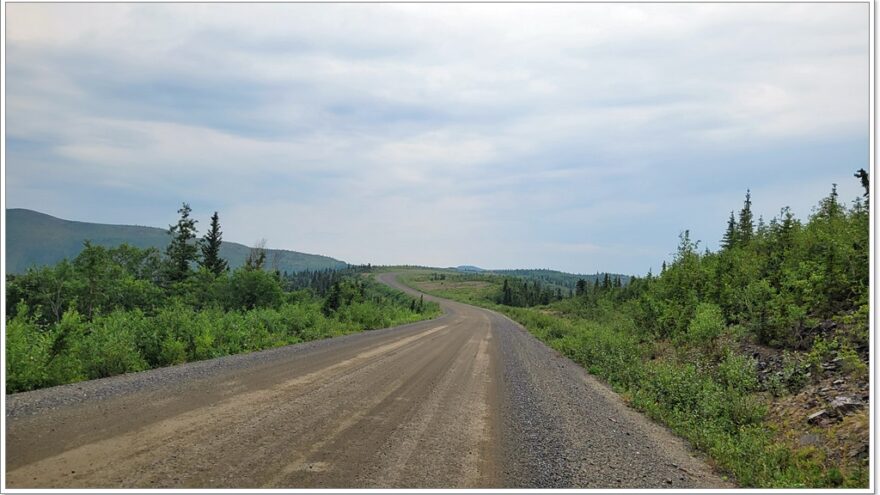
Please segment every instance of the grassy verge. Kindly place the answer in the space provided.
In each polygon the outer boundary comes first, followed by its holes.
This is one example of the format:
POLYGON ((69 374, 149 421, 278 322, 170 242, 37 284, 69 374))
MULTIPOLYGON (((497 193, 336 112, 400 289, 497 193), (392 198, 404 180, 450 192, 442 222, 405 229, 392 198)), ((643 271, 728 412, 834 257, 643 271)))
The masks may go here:
MULTIPOLYGON (((867 487, 868 473, 863 463, 834 458, 815 446, 802 447, 789 440, 802 426, 786 424, 767 416, 776 399, 760 386, 754 360, 738 351, 741 329, 731 327, 707 338, 700 338, 700 322, 711 317, 695 318, 692 332, 686 338, 668 339, 649 338, 639 331, 632 319, 612 308, 585 317, 566 312, 564 303, 528 308, 503 306, 494 302, 501 287, 489 278, 432 280, 430 271, 408 271, 400 278, 406 284, 435 295, 496 310, 520 323, 539 339, 581 365, 592 374, 605 380, 635 408, 666 425, 709 456, 719 470, 742 486, 757 487, 867 487)), ((857 422, 868 417, 866 411, 848 422, 857 422)))

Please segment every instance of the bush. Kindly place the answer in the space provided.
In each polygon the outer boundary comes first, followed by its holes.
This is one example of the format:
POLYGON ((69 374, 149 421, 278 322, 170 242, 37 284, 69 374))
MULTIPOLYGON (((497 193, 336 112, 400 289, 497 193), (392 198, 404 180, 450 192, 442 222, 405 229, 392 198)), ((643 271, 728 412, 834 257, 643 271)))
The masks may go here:
POLYGON ((847 344, 843 344, 838 352, 838 358, 842 359, 841 368, 844 373, 850 374, 859 379, 865 379, 868 375, 868 366, 851 346, 847 344))
POLYGON ((87 333, 79 349, 80 358, 86 375, 91 379, 105 377, 147 369, 148 365, 138 350, 134 328, 143 325, 143 315, 138 311, 133 312, 115 311, 104 317, 100 317, 91 324, 91 331, 87 333))
POLYGON ((83 367, 80 355, 80 350, 85 334, 88 330, 86 322, 80 313, 72 308, 63 314, 61 320, 52 331, 52 357, 48 365, 49 385, 58 385, 87 379, 86 373, 83 367))
POLYGON ((728 350, 724 358, 717 368, 718 381, 729 390, 738 393, 748 393, 757 390, 758 386, 757 373, 757 363, 753 358, 732 352, 728 350))
POLYGON ((697 308, 694 317, 688 326, 687 336, 691 340, 700 343, 706 343, 716 338, 723 331, 725 324, 721 308, 714 304, 710 303, 700 303, 697 308))
POLYGON ((255 270, 240 268, 235 271, 229 281, 226 291, 225 301, 227 309, 248 310, 256 308, 277 308, 284 298, 282 286, 280 280, 274 275, 261 270, 255 270))
POLYGON ((48 381, 47 366, 50 359, 51 339, 47 333, 41 330, 31 318, 27 316, 28 310, 26 304, 20 303, 17 309, 17 315, 6 323, 6 369, 7 391, 11 393, 29 390, 46 386, 48 381))

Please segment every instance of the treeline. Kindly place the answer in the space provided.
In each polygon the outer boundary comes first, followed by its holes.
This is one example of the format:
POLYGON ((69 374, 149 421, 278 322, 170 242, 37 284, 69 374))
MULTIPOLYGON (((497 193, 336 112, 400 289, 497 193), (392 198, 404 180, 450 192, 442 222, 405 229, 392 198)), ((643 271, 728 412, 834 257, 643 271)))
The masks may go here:
POLYGON ((334 285, 351 276, 363 273, 368 273, 372 272, 372 266, 368 264, 366 265, 350 265, 346 268, 340 269, 307 270, 292 273, 284 272, 282 278, 285 288, 290 291, 305 289, 309 289, 313 291, 318 295, 322 297, 327 295, 334 285))
MULTIPOLYGON (((780 347, 803 348, 811 344, 814 330, 824 320, 847 317, 867 322, 869 287, 869 206, 866 198, 856 198, 848 207, 840 201, 835 185, 829 195, 821 200, 805 223, 797 219, 787 206, 768 222, 753 217, 751 197, 748 193, 738 214, 731 212, 721 249, 715 252, 699 249, 699 241, 693 241, 688 231, 682 232, 677 252, 669 266, 664 263, 659 276, 633 277, 627 285, 606 282, 589 290, 578 290, 579 297, 569 303, 574 312, 589 313, 613 307, 632 315, 641 331, 662 338, 676 337, 698 332, 718 333, 725 326, 741 326, 763 344, 780 347), (712 322, 711 329, 698 330, 695 322, 712 322)), ((867 352, 867 332, 853 336, 852 344, 867 352)))
POLYGON ((564 295, 562 289, 558 287, 554 289, 546 286, 537 280, 530 281, 526 279, 518 278, 505 278, 502 287, 501 292, 496 297, 496 302, 503 305, 519 307, 526 307, 546 304, 563 299, 564 295))
MULTIPOLYGON (((579 276, 570 288, 564 288, 555 282, 546 283, 541 280, 548 280, 542 274, 536 275, 524 273, 514 277, 505 277, 499 291, 493 300, 499 304, 516 307, 528 307, 548 304, 572 297, 577 297, 595 302, 599 298, 609 294, 623 294, 624 280, 630 281, 636 278, 609 274, 590 276, 586 278, 579 276)), ((522 270, 521 272, 541 272, 543 270, 522 270)), ((506 272, 520 272, 519 270, 510 270, 506 272)))
POLYGON ((565 295, 569 295, 569 290, 574 291, 581 284, 593 284, 597 282, 601 283, 605 277, 612 280, 619 278, 622 284, 626 284, 629 278, 628 276, 616 274, 600 273, 593 275, 582 275, 562 272, 554 270, 544 269, 511 269, 509 270, 493 270, 492 273, 508 277, 516 277, 531 280, 537 280, 543 284, 562 288, 565 295))
POLYGON ((155 249, 140 249, 126 245, 110 248, 87 243, 76 258, 7 278, 7 303, 6 364, 8 393, 255 350, 423 319, 439 313, 439 307, 391 289, 361 275, 370 267, 354 267, 335 273, 327 271, 285 275, 264 270, 265 249, 259 246, 252 251, 245 265, 231 272, 218 252, 222 240, 217 213, 213 215, 210 230, 202 240, 196 241, 195 221, 189 217, 190 208, 184 203, 179 222, 168 229, 173 239, 164 255, 155 249))

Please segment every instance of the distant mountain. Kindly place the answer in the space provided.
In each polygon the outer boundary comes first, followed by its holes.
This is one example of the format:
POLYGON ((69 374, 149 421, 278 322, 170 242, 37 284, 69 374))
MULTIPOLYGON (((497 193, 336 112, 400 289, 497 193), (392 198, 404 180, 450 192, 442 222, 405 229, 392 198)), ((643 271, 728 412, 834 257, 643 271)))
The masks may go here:
MULTIPOLYGON (((124 243, 141 248, 155 247, 163 252, 169 241, 166 229, 140 226, 99 224, 65 220, 27 209, 6 209, 6 267, 8 273, 21 273, 31 266, 53 265, 64 258, 72 259, 81 251, 85 240, 89 240, 94 244, 112 247, 124 243)), ((267 253, 267 265, 277 264, 278 270, 292 272, 331 268, 344 268, 346 263, 329 257, 284 250, 269 249, 267 253)), ((251 247, 236 243, 224 241, 221 247, 221 256, 228 261, 231 269, 243 265, 251 247)))

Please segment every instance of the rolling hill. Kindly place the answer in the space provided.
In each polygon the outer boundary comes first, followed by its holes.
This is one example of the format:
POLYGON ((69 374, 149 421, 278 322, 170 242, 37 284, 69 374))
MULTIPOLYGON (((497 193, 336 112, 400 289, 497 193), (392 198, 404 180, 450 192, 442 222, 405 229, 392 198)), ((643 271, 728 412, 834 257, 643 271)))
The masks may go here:
MULTIPOLYGON (((32 266, 52 265, 65 258, 74 258, 81 250, 86 239, 95 244, 106 246, 115 246, 124 243, 141 248, 155 247, 163 252, 169 241, 166 229, 141 226, 100 224, 65 220, 28 209, 6 209, 6 267, 8 273, 22 273, 32 266)), ((279 270, 291 272, 320 269, 345 267, 347 263, 329 257, 286 250, 268 249, 267 264, 272 265, 275 261, 279 270)), ((250 248, 242 244, 224 241, 220 255, 229 262, 231 269, 243 265, 250 248)))

